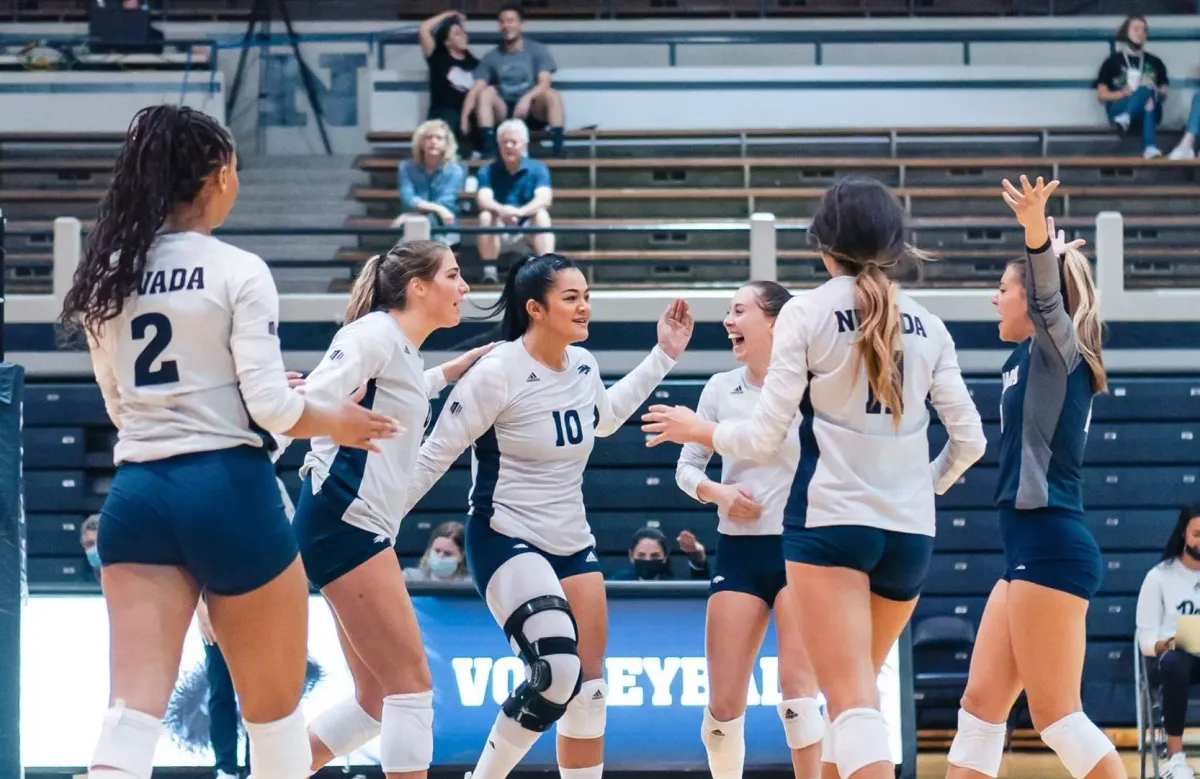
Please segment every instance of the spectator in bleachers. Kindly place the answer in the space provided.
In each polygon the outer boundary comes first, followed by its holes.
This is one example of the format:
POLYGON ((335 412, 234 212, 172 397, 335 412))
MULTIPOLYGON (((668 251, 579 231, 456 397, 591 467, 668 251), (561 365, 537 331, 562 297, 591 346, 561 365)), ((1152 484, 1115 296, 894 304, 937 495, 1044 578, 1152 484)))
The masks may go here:
MULTIPOLYGON (((476 198, 481 226, 516 226, 530 224, 548 228, 551 224, 549 209, 553 200, 550 171, 546 164, 527 155, 529 136, 528 127, 519 119, 509 119, 498 128, 499 158, 481 169, 478 175, 478 190, 476 198)), ((510 233, 501 235, 479 235, 478 250, 484 265, 484 281, 498 281, 497 262, 502 246, 509 247, 525 236, 510 233)), ((535 233, 530 240, 535 255, 552 254, 556 247, 553 233, 535 233)))
POLYGON ((101 563, 98 550, 98 535, 100 515, 94 514, 86 518, 80 529, 80 542, 95 577, 99 582, 101 575, 101 563))
MULTIPOLYGON (((410 216, 423 216, 440 225, 453 225, 458 223, 458 199, 466 178, 466 168, 458 159, 457 142, 448 125, 442 119, 431 119, 421 124, 413 135, 412 158, 401 163, 398 170, 398 185, 402 212, 392 223, 398 227, 410 216)), ((459 236, 455 234, 439 235, 438 240, 449 245, 458 244, 459 236)))
MULTIPOLYGON (((613 580, 634 581, 673 580, 665 534, 655 528, 643 527, 634 534, 629 553, 631 567, 617 571, 607 578, 613 580)), ((699 542, 691 531, 683 530, 676 538, 679 548, 688 558, 689 578, 695 580, 707 580, 711 575, 705 547, 699 542)))
POLYGON ((523 12, 518 4, 503 6, 498 16, 502 42, 484 57, 474 74, 474 83, 464 102, 461 130, 466 133, 469 114, 474 111, 483 135, 483 155, 488 156, 495 154, 498 134, 493 131, 499 118, 531 119, 546 126, 550 134, 555 155, 562 154, 564 138, 564 109, 560 93, 551 87, 551 78, 557 67, 549 49, 541 43, 523 36, 523 12))
POLYGON ((1196 158, 1196 151, 1195 147, 1197 137, 1200 133, 1200 90, 1193 97, 1188 120, 1185 126, 1185 132, 1177 146, 1170 153, 1169 158, 1173 160, 1188 160, 1196 158))
POLYGON ((1147 573, 1139 594, 1136 613, 1137 644, 1145 656, 1157 658, 1161 681, 1164 728, 1166 732, 1168 760, 1162 771, 1163 779, 1193 779, 1194 773, 1186 762, 1182 741, 1187 711, 1190 684, 1200 683, 1200 658, 1175 647, 1175 639, 1178 615, 1200 614, 1200 503, 1182 507, 1176 524, 1167 541, 1161 561, 1147 573))
POLYGON ((1110 122, 1126 132, 1136 120, 1142 121, 1143 155, 1147 159, 1161 157, 1162 153, 1157 146, 1157 125, 1162 121, 1163 105, 1168 95, 1169 81, 1166 67, 1161 59, 1145 50, 1148 28, 1144 17, 1133 15, 1126 18, 1116 34, 1118 49, 1102 63, 1094 83, 1099 101, 1103 103, 1110 122))
POLYGON ((462 522, 452 521, 440 524, 431 533, 428 545, 417 567, 404 568, 402 572, 406 581, 456 582, 469 580, 464 547, 464 526, 462 522))
POLYGON ((463 111, 464 101, 474 82, 473 74, 480 62, 468 49, 469 40, 465 27, 465 16, 451 9, 426 20, 419 27, 418 41, 427 63, 429 78, 430 104, 426 119, 443 121, 454 131, 460 147, 467 148, 471 135, 471 117, 463 111))

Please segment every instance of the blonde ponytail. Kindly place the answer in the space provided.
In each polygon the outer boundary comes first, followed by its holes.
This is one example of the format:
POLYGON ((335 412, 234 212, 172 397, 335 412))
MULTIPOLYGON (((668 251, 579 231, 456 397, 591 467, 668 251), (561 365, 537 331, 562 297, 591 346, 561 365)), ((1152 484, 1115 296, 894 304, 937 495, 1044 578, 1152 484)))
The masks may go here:
POLYGON ((344 319, 344 324, 350 324, 373 310, 375 306, 378 274, 382 260, 382 256, 377 254, 371 257, 363 267, 358 276, 351 291, 348 307, 344 319))
POLYGON ((1063 279, 1063 296, 1065 308, 1073 323, 1079 350, 1091 370, 1093 393, 1107 392, 1107 376, 1102 357, 1103 323, 1100 317, 1098 295, 1087 258, 1077 250, 1068 249, 1062 257, 1063 279))
POLYGON ((863 362, 866 367, 869 386, 877 402, 885 406, 891 413, 894 427, 899 427, 903 411, 903 385, 900 312, 897 300, 897 285, 888 279, 878 264, 867 262, 855 278, 855 297, 859 320, 857 345, 863 362))

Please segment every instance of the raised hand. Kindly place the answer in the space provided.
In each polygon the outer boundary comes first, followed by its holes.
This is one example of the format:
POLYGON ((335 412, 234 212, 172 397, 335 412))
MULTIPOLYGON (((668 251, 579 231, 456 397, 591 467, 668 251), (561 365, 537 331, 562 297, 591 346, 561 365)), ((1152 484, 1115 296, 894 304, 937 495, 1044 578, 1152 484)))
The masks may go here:
POLYGON ((1007 179, 1003 180, 1003 197, 1016 216, 1018 221, 1025 229, 1027 246, 1034 248, 1044 245, 1049 237, 1046 227, 1046 208, 1049 198, 1059 185, 1059 181, 1055 180, 1045 183, 1042 177, 1038 177, 1035 184, 1031 184, 1027 176, 1023 175, 1019 179, 1021 186, 1020 191, 1007 179))
POLYGON ((467 370, 479 359, 503 342, 495 341, 467 351, 455 358, 444 363, 440 366, 447 382, 457 382, 467 370))
POLYGON ((1061 257, 1069 250, 1080 250, 1087 242, 1083 239, 1077 239, 1067 242, 1065 232, 1061 230, 1056 231, 1053 217, 1047 217, 1046 221, 1047 231, 1050 237, 1052 248, 1056 257, 1061 257))
POLYGON ((668 307, 657 323, 658 346, 672 359, 678 359, 690 341, 694 327, 694 319, 690 311, 690 307, 687 301, 682 299, 676 299, 668 307))

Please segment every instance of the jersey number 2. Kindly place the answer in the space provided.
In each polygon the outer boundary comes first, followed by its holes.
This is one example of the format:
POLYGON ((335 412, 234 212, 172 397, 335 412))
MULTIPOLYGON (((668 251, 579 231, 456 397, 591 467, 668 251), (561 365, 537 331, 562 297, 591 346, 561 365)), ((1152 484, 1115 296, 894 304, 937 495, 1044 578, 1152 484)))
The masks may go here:
MULTIPOLYGON (((875 395, 874 391, 868 381, 868 395, 865 410, 867 414, 892 414, 891 409, 882 403, 875 395)), ((900 384, 903 388, 904 380, 904 362, 902 356, 898 364, 900 384)))
POLYGON ((556 428, 556 446, 561 447, 569 443, 575 445, 582 442, 583 436, 581 421, 577 411, 572 409, 561 413, 557 411, 552 412, 556 428))
POLYGON ((134 362, 134 386, 151 386, 174 383, 180 380, 176 361, 172 360, 163 361, 157 370, 153 370, 152 366, 171 342, 172 328, 169 319, 162 313, 147 313, 135 317, 131 322, 132 336, 135 341, 140 341, 146 338, 148 329, 153 327, 154 335, 134 362))

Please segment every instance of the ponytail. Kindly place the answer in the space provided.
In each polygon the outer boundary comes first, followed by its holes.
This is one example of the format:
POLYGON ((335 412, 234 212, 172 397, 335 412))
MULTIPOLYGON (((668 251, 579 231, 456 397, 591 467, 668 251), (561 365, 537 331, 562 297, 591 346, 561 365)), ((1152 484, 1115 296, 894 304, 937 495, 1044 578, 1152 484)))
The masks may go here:
POLYGON ((443 259, 450 251, 449 247, 434 241, 423 240, 398 243, 385 254, 372 256, 361 270, 351 291, 344 324, 349 324, 376 309, 391 310, 403 310, 407 303, 407 294, 409 282, 414 279, 432 282, 440 269, 443 259))
POLYGON ((551 253, 537 256, 526 256, 512 265, 509 270, 499 299, 496 304, 486 309, 488 318, 500 314, 501 322, 488 340, 512 341, 522 337, 531 325, 527 305, 531 299, 545 306, 547 293, 553 285, 557 272, 576 267, 571 260, 561 255, 551 253))
POLYGON ((1107 391, 1107 376, 1102 357, 1103 323, 1100 317, 1098 295, 1087 258, 1077 250, 1068 249, 1062 259, 1062 281, 1064 305, 1074 325, 1079 350, 1092 372, 1092 392, 1099 393, 1107 391))
POLYGON ((344 324, 349 324, 371 312, 375 307, 375 302, 377 295, 379 269, 382 264, 382 256, 377 254, 370 258, 361 270, 351 290, 349 302, 344 319, 344 324))
POLYGON ((855 277, 855 298, 859 321, 857 347, 867 371, 868 384, 876 400, 890 411, 894 427, 899 427, 903 411, 903 379, 900 312, 897 300, 897 285, 888 279, 878 265, 868 262, 855 277))

